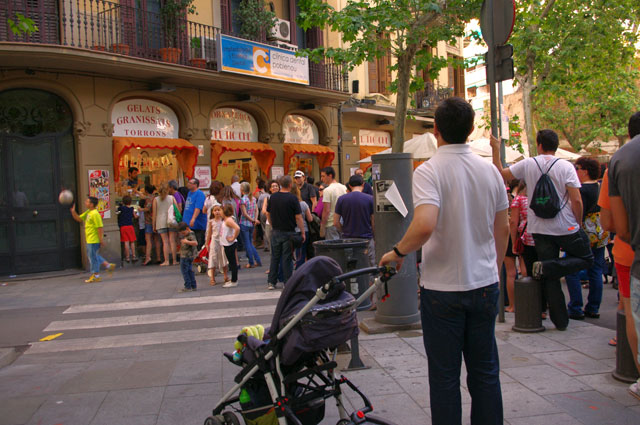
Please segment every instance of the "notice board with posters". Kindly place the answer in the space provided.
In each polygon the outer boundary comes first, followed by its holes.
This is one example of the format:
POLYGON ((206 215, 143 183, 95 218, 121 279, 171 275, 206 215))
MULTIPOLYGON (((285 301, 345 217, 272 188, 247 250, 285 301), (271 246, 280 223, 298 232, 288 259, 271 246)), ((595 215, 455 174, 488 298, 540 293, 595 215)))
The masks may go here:
POLYGON ((103 219, 107 219, 111 217, 110 205, 109 182, 109 170, 88 170, 89 180, 89 195, 98 198, 98 204, 97 209, 103 219))

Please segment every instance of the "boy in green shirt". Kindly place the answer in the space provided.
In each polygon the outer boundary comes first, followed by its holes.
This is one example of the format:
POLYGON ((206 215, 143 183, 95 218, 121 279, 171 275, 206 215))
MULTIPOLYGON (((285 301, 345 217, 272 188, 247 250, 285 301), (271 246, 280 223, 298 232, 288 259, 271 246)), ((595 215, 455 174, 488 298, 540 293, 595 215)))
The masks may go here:
POLYGON ((84 283, 100 282, 101 278, 99 273, 101 264, 111 273, 115 268, 115 264, 110 263, 100 256, 99 251, 100 246, 104 244, 103 235, 103 224, 101 216, 97 210, 98 198, 90 196, 85 201, 85 205, 88 210, 78 216, 75 210, 75 203, 70 209, 73 219, 79 222, 84 222, 85 226, 85 232, 87 247, 87 254, 90 261, 91 276, 84 283))

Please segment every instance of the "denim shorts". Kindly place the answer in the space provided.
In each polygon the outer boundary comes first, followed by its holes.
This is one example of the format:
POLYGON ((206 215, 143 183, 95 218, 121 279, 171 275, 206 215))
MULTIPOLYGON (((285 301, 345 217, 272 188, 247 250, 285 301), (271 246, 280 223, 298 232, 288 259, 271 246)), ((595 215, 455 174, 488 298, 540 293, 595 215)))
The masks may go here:
POLYGON ((163 228, 161 229, 157 229, 157 233, 159 234, 163 234, 168 232, 170 230, 167 228, 163 228))
POLYGON ((151 224, 146 224, 145 227, 145 233, 148 234, 153 234, 153 225, 151 224))

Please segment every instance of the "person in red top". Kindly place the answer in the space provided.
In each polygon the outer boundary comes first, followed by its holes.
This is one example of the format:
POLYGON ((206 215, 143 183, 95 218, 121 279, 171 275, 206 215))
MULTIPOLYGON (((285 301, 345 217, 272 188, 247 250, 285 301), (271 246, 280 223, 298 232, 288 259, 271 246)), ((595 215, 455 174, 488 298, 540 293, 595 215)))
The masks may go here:
MULTIPOLYGON (((638 336, 636 331, 631 309, 630 292, 630 271, 634 256, 634 252, 629 244, 616 237, 614 241, 613 254, 614 260, 619 286, 620 298, 625 315, 626 323, 626 331, 628 342, 633 354, 638 371, 640 372, 640 364, 638 361, 638 336)), ((616 229, 612 219, 609 191, 608 173, 605 173, 601 186, 598 201, 600 208, 600 218, 602 227, 607 230, 613 233, 616 229)))

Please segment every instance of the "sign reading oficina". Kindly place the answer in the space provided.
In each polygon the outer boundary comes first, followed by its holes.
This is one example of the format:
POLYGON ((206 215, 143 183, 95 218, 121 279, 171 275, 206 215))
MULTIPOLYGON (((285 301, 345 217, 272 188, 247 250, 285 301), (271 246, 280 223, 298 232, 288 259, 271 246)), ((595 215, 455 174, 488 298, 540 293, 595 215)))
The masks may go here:
POLYGON ((359 132, 359 144, 362 146, 389 147, 391 146, 391 138, 389 132, 361 129, 359 132))
POLYGON ((177 116, 174 111, 167 106, 158 102, 146 99, 128 99, 116 103, 112 111, 112 122, 114 125, 114 136, 123 137, 144 137, 167 138, 178 138, 179 123, 177 116))
POLYGON ((310 119, 301 115, 295 115, 287 115, 284 121, 283 130, 285 136, 284 143, 311 144, 319 144, 319 135, 317 125, 310 119))
POLYGON ((218 66, 220 71, 256 76, 271 79, 291 82, 300 84, 309 85, 309 66, 307 57, 296 57, 295 53, 290 51, 225 35, 218 35, 218 66))
POLYGON ((211 140, 226 141, 254 142, 258 140, 258 126, 253 116, 247 112, 234 108, 219 108, 212 111, 210 115, 210 127, 212 131, 211 140))

